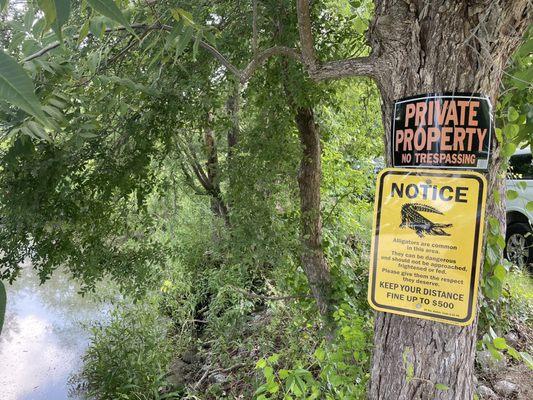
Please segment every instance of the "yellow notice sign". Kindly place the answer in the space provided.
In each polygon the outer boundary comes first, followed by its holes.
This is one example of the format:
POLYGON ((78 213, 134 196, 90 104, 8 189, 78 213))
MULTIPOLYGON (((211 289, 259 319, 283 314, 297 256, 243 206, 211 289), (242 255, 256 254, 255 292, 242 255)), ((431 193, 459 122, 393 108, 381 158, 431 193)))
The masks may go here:
POLYGON ((371 306, 376 310, 459 325, 468 325, 473 321, 476 307, 486 196, 486 180, 481 174, 467 171, 402 169, 390 168, 379 173, 376 194, 368 298, 371 306))

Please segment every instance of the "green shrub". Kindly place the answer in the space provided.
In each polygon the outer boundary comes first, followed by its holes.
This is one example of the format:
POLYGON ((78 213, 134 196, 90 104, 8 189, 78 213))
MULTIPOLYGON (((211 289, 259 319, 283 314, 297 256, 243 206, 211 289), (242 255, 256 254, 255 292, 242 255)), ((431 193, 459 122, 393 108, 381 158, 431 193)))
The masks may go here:
MULTIPOLYGON (((148 301, 141 304, 129 305, 122 304, 113 311, 107 324, 93 326, 91 330, 92 334, 90 345, 84 357, 84 365, 81 377, 87 382, 89 397, 102 400, 111 399, 158 399, 162 398, 160 394, 166 387, 166 374, 172 353, 172 347, 171 342, 167 335, 169 327, 169 322, 161 318, 153 301, 148 301)), ((168 394, 163 398, 169 398, 168 394)))
POLYGON ((311 357, 287 363, 285 354, 277 353, 259 360, 256 365, 256 369, 261 370, 263 377, 262 384, 256 389, 254 398, 258 400, 295 400, 299 399, 354 400, 365 398, 370 359, 371 324, 363 318, 357 315, 359 311, 346 303, 340 306, 334 315, 338 327, 335 339, 332 343, 321 343, 315 350, 311 357))

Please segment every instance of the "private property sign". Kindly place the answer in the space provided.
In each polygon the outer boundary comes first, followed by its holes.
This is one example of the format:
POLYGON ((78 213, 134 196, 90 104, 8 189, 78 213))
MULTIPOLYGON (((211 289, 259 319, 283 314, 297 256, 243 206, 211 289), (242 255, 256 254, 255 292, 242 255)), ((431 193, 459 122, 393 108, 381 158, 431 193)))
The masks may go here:
POLYGON ((402 167, 449 168, 460 168, 486 170, 490 154, 490 144, 492 133, 492 113, 490 101, 485 95, 462 93, 460 94, 428 94, 402 99, 395 102, 392 126, 392 154, 393 166, 402 167))
POLYGON ((475 316, 484 221, 487 180, 479 173, 466 171, 387 168, 378 175, 375 204, 368 299, 375 310, 459 325, 469 325, 475 316))

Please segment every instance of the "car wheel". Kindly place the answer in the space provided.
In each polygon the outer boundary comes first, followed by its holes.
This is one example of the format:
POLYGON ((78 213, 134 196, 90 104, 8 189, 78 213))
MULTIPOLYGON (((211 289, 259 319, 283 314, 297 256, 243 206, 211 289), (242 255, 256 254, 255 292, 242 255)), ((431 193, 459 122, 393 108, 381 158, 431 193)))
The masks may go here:
POLYGON ((530 226, 525 223, 513 223, 507 227, 506 242, 506 247, 505 251, 507 259, 520 267, 526 266, 530 263, 533 263, 533 233, 530 226))

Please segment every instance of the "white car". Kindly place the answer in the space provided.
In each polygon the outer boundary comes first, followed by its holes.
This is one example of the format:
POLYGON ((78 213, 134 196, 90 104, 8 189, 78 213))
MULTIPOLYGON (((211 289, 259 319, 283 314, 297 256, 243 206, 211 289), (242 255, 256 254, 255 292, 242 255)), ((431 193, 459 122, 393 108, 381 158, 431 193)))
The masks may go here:
POLYGON ((506 248, 505 252, 506 256, 509 260, 517 265, 522 266, 533 263, 533 213, 526 208, 527 203, 533 201, 533 162, 531 150, 529 147, 517 151, 510 159, 509 168, 507 176, 507 190, 513 190, 518 193, 518 197, 512 200, 507 199, 506 215, 507 217, 506 248))

